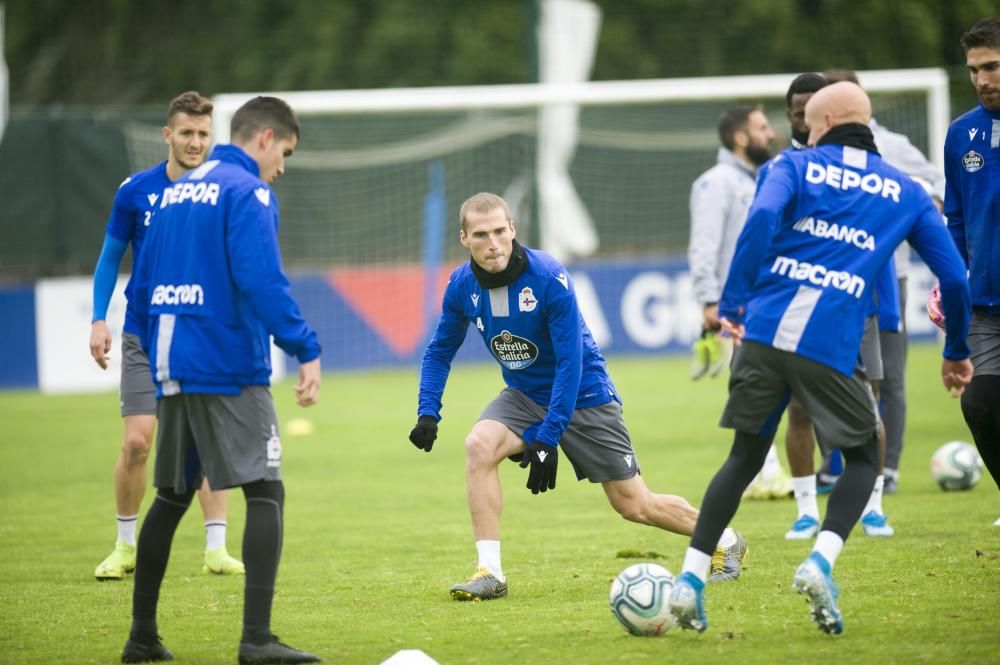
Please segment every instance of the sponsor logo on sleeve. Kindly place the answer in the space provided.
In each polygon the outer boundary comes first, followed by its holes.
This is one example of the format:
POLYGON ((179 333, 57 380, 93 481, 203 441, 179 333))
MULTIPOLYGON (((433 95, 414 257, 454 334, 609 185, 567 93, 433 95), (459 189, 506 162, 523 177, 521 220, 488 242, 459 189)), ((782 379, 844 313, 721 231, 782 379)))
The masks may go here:
POLYGON ((518 304, 520 312, 531 312, 536 309, 538 302, 533 293, 532 289, 529 287, 524 287, 520 292, 518 298, 518 304))
POLYGON ((260 187, 254 190, 255 196, 260 203, 266 207, 270 206, 269 205, 270 197, 270 190, 264 187, 260 187))
POLYGON ((531 341, 525 338, 511 334, 508 330, 503 330, 500 334, 493 337, 489 345, 490 349, 501 365, 511 370, 519 370, 530 366, 538 357, 538 347, 531 341))
POLYGON ((565 273, 560 272, 556 275, 556 279, 568 290, 568 279, 565 273))
POLYGON ((983 156, 973 150, 971 150, 962 157, 963 166, 966 171, 971 173, 976 172, 983 168, 985 161, 983 156))

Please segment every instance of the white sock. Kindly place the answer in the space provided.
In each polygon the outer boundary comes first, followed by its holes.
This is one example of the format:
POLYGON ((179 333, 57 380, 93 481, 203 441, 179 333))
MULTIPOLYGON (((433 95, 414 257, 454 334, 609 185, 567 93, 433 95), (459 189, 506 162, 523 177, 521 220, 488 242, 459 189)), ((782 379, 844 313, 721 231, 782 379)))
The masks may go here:
POLYGON ((695 575, 704 583, 707 581, 708 569, 711 562, 711 556, 693 548, 688 547, 683 564, 682 573, 689 572, 695 575))
POLYGON ((844 546, 844 540, 839 536, 831 531, 824 530, 819 532, 813 550, 823 556, 830 565, 831 571, 837 559, 844 546))
POLYGON ((760 479, 766 483, 782 472, 779 458, 774 444, 772 442, 759 475, 760 479))
POLYGON ((136 545, 136 535, 138 516, 137 514, 128 516, 122 515, 117 515, 117 522, 118 540, 132 546, 136 545))
POLYGON ((476 542, 476 546, 478 554, 478 566, 485 568, 495 577, 502 582, 505 581, 501 565, 500 541, 496 540, 481 540, 476 542))
POLYGON ((213 550, 225 547, 226 541, 226 530, 227 524, 225 520, 211 520, 205 522, 206 540, 206 549, 213 550))
POLYGON ((797 502, 799 518, 807 515, 819 521, 819 517, 816 486, 816 476, 813 474, 803 477, 793 477, 792 482, 794 493, 797 502))
POLYGON ((717 544, 717 548, 722 548, 724 549, 736 544, 737 540, 735 531, 731 528, 727 526, 724 530, 717 544))
POLYGON ((884 477, 881 473, 877 477, 867 504, 863 512, 863 514, 874 511, 880 515, 884 515, 882 504, 882 493, 884 482, 884 477))

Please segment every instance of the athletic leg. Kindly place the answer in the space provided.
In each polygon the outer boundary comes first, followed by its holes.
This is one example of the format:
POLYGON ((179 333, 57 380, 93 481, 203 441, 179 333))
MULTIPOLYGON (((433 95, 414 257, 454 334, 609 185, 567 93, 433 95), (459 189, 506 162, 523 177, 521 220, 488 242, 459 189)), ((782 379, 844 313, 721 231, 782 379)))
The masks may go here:
POLYGON ((501 564, 500 549, 500 518, 503 506, 502 490, 498 470, 499 465, 505 458, 524 451, 524 442, 504 424, 496 420, 484 419, 476 423, 465 439, 466 459, 466 482, 467 498, 478 557, 477 570, 466 582, 453 585, 449 593, 457 600, 481 600, 507 596, 507 587, 501 564))

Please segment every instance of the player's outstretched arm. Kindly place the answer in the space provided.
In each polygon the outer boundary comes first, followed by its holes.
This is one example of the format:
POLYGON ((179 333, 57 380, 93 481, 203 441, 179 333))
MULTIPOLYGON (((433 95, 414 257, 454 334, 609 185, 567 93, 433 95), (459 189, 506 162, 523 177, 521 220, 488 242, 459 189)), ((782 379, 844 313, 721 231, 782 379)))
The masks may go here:
POLYGON ((957 361, 945 359, 942 362, 942 367, 941 371, 943 384, 949 391, 953 398, 960 397, 964 392, 965 388, 972 380, 974 371, 972 363, 967 359, 957 361))
POLYGON ((296 398, 300 407, 308 407, 317 403, 319 399, 319 392, 321 380, 320 359, 316 359, 300 364, 300 381, 295 387, 296 398))

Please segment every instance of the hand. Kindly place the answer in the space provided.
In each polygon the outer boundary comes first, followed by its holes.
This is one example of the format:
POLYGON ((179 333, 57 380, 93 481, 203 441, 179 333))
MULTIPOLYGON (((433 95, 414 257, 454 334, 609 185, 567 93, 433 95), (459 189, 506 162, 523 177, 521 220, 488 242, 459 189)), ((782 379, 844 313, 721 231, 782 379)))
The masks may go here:
POLYGON ((745 326, 740 323, 735 323, 723 317, 720 321, 721 328, 723 332, 730 337, 732 337, 736 346, 740 345, 745 334, 745 326))
POLYGON ((102 369, 107 369, 109 359, 107 355, 111 349, 112 341, 112 336, 104 320, 99 320, 92 323, 92 330, 89 343, 91 355, 97 363, 102 369))
POLYGON ((943 330, 945 327, 945 323, 940 290, 940 284, 936 283, 929 294, 927 304, 927 310, 929 318, 935 325, 943 330))
POLYGON ((708 304, 704 306, 703 313, 703 329, 707 331, 718 331, 720 328, 720 321, 718 313, 718 303, 714 304, 708 304))
POLYGON ((428 415, 421 415, 418 419, 417 423, 411 431, 409 435, 409 439, 414 446, 427 452, 431 451, 433 444, 437 437, 438 425, 435 417, 428 415))
POLYGON ((944 359, 942 363, 941 373, 943 382, 953 398, 957 398, 963 394, 965 388, 972 380, 974 371, 971 362, 967 359, 959 361, 955 361, 944 359))
POLYGON ((525 468, 530 465, 529 475, 526 486, 534 494, 543 493, 550 489, 554 490, 556 485, 558 458, 558 448, 541 442, 535 441, 527 444, 523 457, 520 462, 520 467, 525 468))
POLYGON ((298 405, 302 407, 308 407, 317 403, 319 398, 319 390, 321 381, 320 360, 318 358, 300 365, 300 381, 294 388, 298 405))

